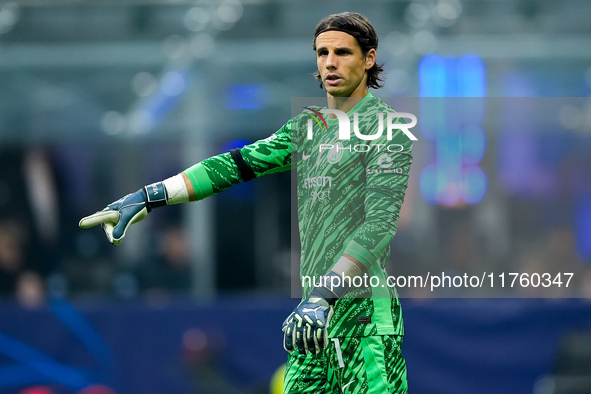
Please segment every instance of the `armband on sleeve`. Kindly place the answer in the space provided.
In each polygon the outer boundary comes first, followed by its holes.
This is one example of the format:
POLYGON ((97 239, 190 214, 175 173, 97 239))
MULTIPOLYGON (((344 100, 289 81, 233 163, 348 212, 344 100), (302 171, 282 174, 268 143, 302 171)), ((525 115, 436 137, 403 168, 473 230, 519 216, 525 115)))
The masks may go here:
POLYGON ((246 163, 240 152, 242 150, 239 148, 230 151, 230 154, 238 169, 241 177, 245 183, 255 178, 256 176, 254 172, 250 166, 246 163))

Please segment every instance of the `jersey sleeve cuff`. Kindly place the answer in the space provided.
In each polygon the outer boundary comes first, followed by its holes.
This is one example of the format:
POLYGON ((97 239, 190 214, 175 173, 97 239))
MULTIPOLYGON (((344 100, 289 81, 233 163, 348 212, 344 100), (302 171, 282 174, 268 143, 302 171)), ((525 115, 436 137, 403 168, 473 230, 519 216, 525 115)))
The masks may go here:
POLYGON ((212 183, 203 164, 199 163, 184 171, 184 172, 190 180, 196 195, 196 200, 201 200, 205 198, 214 194, 213 190, 212 183))

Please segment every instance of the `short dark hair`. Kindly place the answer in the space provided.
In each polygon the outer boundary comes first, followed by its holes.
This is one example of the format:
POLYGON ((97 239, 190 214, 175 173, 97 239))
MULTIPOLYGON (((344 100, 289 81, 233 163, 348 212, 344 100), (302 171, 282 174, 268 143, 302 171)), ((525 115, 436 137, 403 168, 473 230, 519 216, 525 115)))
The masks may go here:
MULTIPOLYGON (((362 14, 351 12, 344 12, 330 15, 324 18, 317 24, 314 35, 313 48, 316 52, 316 37, 323 32, 331 29, 343 31, 355 37, 364 55, 367 55, 370 49, 378 50, 378 37, 376 32, 370 21, 362 14)), ((383 73, 383 65, 379 65, 377 62, 368 70, 367 81, 367 87, 378 89, 383 86, 380 82, 383 81, 382 73, 383 73)), ((316 79, 321 81, 320 73, 317 70, 314 74, 316 79)), ((323 88, 322 81, 319 86, 323 88)))

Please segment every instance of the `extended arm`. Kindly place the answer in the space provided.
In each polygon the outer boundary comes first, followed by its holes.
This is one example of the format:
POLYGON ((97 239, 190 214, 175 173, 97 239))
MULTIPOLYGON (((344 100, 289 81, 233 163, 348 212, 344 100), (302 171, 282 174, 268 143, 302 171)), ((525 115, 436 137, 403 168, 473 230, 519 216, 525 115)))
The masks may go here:
POLYGON ((236 184, 270 173, 291 169, 290 144, 291 135, 289 123, 271 137, 223 154, 211 157, 168 179, 144 187, 134 193, 129 194, 110 204, 104 209, 80 220, 79 227, 84 228, 89 228, 100 224, 110 242, 115 245, 119 245, 122 241, 131 225, 144 219, 152 209, 162 206, 200 200, 226 189, 236 184))

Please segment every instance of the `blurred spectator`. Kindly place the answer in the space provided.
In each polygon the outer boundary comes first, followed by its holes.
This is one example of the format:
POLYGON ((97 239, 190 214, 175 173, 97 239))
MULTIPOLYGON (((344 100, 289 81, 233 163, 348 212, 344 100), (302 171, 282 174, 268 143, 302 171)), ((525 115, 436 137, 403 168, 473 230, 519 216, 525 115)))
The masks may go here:
POLYGON ((585 265, 582 269, 580 273, 580 277, 578 278, 579 286, 579 296, 583 298, 588 301, 591 301, 591 266, 585 265))
POLYGON ((5 220, 0 222, 0 294, 4 296, 14 294, 16 290, 18 278, 25 268, 26 262, 24 243, 24 232, 21 226, 14 222, 5 220))
POLYGON ((140 289, 153 294, 166 294, 184 292, 190 291, 192 282, 192 275, 190 261, 190 251, 187 230, 179 226, 175 226, 166 228, 158 239, 157 249, 154 257, 140 262, 136 268, 136 272, 140 287, 140 289))
POLYGON ((454 211, 460 218, 450 224, 448 229, 442 236, 444 239, 443 245, 444 245, 445 267, 455 274, 462 274, 466 273, 470 275, 478 274, 483 262, 483 254, 479 240, 475 231, 468 219, 469 217, 465 217, 467 213, 461 215, 460 211, 454 211))
POLYGON ((515 267, 515 272, 542 278, 549 274, 552 282, 551 286, 538 285, 520 286, 514 287, 518 295, 524 297, 536 297, 557 298, 579 296, 584 296, 586 291, 582 287, 585 281, 582 261, 576 252, 574 231, 568 227, 556 227, 537 239, 525 244, 517 259, 517 263, 515 267), (569 278, 565 273, 571 273, 574 275, 569 278), (563 283, 558 284, 559 279, 563 283), (568 287, 565 285, 568 280, 568 287))
POLYGON ((44 277, 55 269, 58 261, 59 218, 58 189, 50 156, 44 148, 24 148, 17 145, 3 147, 0 151, 0 165, 4 170, 0 173, 0 295, 14 297, 25 306, 37 306, 43 302, 45 290, 44 277))
POLYGON ((41 306, 45 300, 45 287, 43 279, 38 273, 30 271, 25 271, 18 279, 16 291, 16 299, 23 307, 33 308, 41 306))
POLYGON ((15 297, 23 306, 34 307, 43 303, 44 299, 44 286, 42 277, 38 273, 31 270, 30 260, 27 255, 25 246, 26 240, 26 233, 21 225, 13 221, 5 220, 0 222, 0 295, 7 297, 15 297))
POLYGON ((239 388, 229 380, 225 375, 220 361, 227 347, 227 340, 223 331, 219 330, 208 332, 198 328, 191 328, 184 333, 182 338, 184 359, 191 371, 194 381, 199 393, 218 394, 244 394, 246 391, 239 388))

